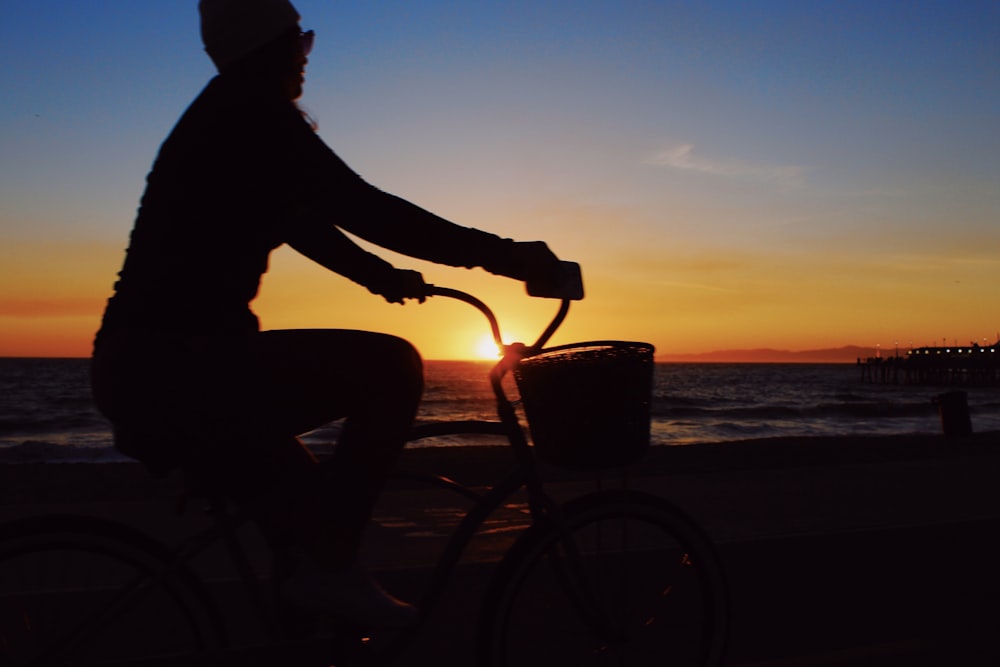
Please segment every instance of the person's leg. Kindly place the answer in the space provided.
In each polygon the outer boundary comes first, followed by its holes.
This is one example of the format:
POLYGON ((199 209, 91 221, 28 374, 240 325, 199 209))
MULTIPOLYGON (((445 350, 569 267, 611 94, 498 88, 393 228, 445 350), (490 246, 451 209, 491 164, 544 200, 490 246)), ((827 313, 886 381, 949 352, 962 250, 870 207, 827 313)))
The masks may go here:
POLYGON ((261 521, 276 531, 292 525, 300 538, 291 540, 291 549, 279 549, 275 555, 286 563, 285 576, 279 576, 278 589, 284 599, 304 608, 345 615, 362 623, 381 626, 404 626, 414 622, 415 608, 385 593, 357 561, 360 541, 380 491, 401 450, 418 405, 423 384, 421 359, 409 343, 394 337, 363 332, 314 330, 266 332, 255 338, 252 349, 262 394, 268 399, 261 408, 268 416, 268 425, 299 434, 342 416, 346 417, 332 462, 326 465, 287 465, 262 505, 261 521), (299 553, 296 543, 306 550, 299 553))
MULTIPOLYGON (((378 624, 403 624, 411 621, 413 609, 383 593, 354 563, 360 538, 387 473, 395 463, 418 404, 422 387, 421 361, 412 346, 398 338, 364 332, 319 330, 266 332, 246 337, 166 336, 144 332, 120 336, 104 345, 94 364, 94 389, 101 409, 117 425, 126 425, 169 445, 172 464, 194 472, 251 511, 277 553, 307 552, 297 580, 300 600, 324 610, 343 613, 378 624), (345 416, 347 420, 331 466, 320 466, 294 436, 345 416)), ((142 449, 131 454, 143 459, 142 449)))
POLYGON ((346 418, 331 462, 318 470, 289 461, 279 468, 286 471, 270 496, 277 505, 273 521, 285 526, 296 524, 299 531, 311 525, 307 538, 319 557, 331 568, 346 567, 354 562, 365 527, 386 477, 395 464, 419 404, 423 380, 420 356, 410 344, 396 337, 361 331, 331 330, 264 331, 253 339, 251 356, 261 399, 258 410, 267 415, 264 425, 257 419, 256 433, 302 433, 339 418, 346 418))
POLYGON ((252 345, 248 336, 194 336, 143 330, 121 330, 101 335, 92 360, 91 381, 96 406, 114 425, 115 445, 120 451, 147 464, 154 472, 176 467, 198 480, 199 485, 233 499, 253 514, 272 546, 300 540, 320 522, 308 514, 322 504, 315 491, 322 487, 315 459, 287 429, 274 424, 267 411, 269 390, 250 352, 252 345), (290 485, 286 492, 277 493, 271 488, 283 478, 316 478, 314 483, 290 485))

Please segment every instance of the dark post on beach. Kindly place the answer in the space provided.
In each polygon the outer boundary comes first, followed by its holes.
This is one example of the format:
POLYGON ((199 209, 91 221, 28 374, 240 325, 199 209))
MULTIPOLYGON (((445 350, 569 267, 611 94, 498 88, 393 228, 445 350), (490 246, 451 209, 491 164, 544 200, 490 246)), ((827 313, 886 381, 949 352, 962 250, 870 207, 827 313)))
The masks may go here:
POLYGON ((967 436, 972 434, 972 426, 968 403, 968 395, 966 391, 954 390, 936 396, 933 401, 939 408, 942 430, 945 435, 950 437, 961 436, 967 436))

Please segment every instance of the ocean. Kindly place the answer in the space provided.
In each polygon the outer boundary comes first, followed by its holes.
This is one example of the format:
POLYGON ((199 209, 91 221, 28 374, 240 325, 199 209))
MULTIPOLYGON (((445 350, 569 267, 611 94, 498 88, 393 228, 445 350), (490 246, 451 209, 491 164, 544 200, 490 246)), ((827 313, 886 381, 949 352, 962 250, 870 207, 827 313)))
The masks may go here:
MULTIPOLYGON (((774 437, 873 435, 941 433, 941 422, 933 397, 956 388, 864 383, 859 368, 852 364, 782 364, 664 363, 656 365, 652 420, 652 444, 668 446, 774 437)), ((0 463, 57 462, 112 462, 126 460, 113 449, 108 424, 95 410, 90 397, 87 359, 46 359, 0 358, 0 463)), ((487 379, 490 362, 426 361, 426 388, 418 420, 489 419, 495 416, 493 398, 487 379)), ((1000 387, 965 387, 974 431, 1000 431, 1000 387)), ((305 444, 320 453, 331 448, 339 431, 338 422, 304 435, 305 444)), ((484 436, 472 440, 452 437, 422 441, 420 446, 460 446, 469 442, 482 444, 484 436)))

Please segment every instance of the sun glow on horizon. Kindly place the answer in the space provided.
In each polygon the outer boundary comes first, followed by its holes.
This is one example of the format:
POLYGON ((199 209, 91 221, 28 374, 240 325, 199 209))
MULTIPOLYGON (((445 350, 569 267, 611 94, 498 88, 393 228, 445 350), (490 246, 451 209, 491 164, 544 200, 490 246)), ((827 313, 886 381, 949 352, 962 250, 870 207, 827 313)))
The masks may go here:
POLYGON ((477 342, 475 346, 475 358, 483 360, 496 360, 502 355, 496 344, 491 334, 486 333, 477 342))

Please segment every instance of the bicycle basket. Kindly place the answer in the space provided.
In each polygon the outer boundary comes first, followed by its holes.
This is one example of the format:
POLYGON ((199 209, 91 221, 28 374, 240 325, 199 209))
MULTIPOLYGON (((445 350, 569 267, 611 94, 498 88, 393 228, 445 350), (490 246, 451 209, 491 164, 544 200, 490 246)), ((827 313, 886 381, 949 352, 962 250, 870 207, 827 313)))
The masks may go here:
POLYGON ((536 452, 542 460, 561 467, 580 470, 593 470, 629 464, 641 458, 648 448, 650 436, 650 410, 653 376, 653 346, 646 343, 615 341, 597 341, 554 347, 522 360, 514 374, 536 452))

